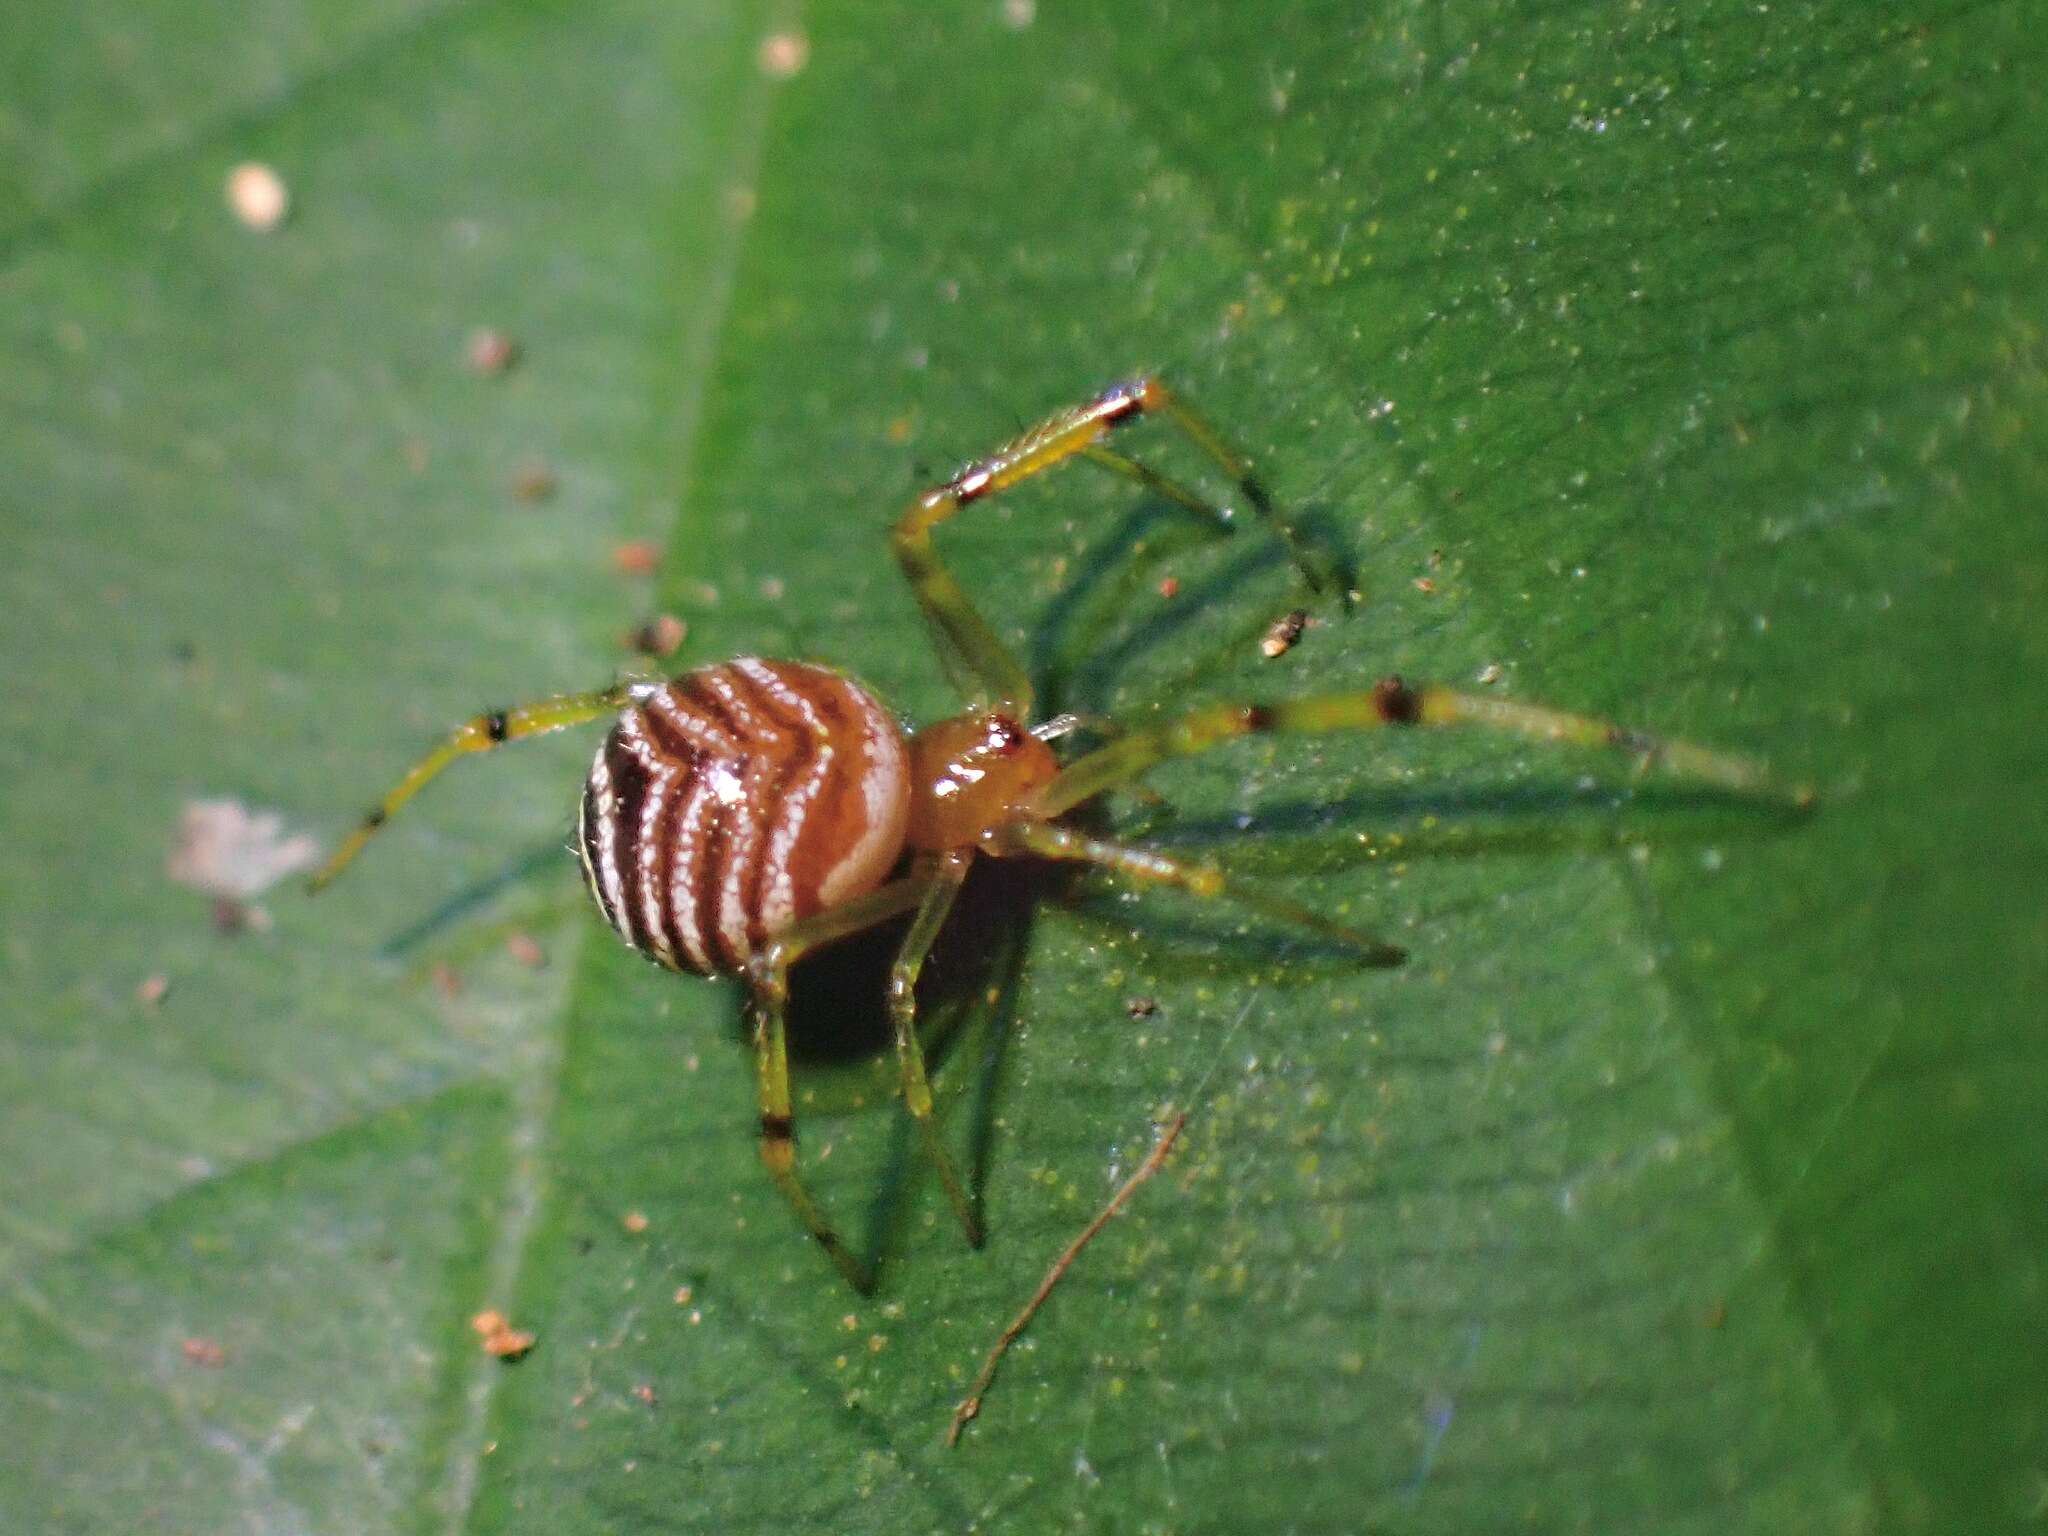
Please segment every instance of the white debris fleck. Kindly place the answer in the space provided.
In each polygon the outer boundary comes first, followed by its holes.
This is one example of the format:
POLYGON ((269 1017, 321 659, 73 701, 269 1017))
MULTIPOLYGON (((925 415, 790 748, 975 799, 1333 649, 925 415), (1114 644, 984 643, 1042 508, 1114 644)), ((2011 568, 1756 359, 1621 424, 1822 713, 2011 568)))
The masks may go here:
POLYGON ((245 162, 234 167, 229 174, 225 186, 226 200, 235 217, 247 227, 258 232, 270 232, 281 224, 289 212, 290 198, 286 184, 274 168, 261 162, 245 162))
POLYGON ((245 902, 293 873, 311 867, 320 855, 316 841, 306 834, 286 835, 281 813, 252 810, 239 800, 227 798, 187 802, 181 813, 176 841, 167 860, 167 874, 172 880, 211 895, 245 902))

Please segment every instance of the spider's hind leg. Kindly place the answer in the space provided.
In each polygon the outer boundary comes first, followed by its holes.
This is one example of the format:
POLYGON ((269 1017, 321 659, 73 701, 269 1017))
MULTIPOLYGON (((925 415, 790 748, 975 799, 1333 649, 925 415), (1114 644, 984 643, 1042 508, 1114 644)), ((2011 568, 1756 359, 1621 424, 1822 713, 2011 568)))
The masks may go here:
POLYGON ((520 706, 476 715, 459 725, 404 776, 364 818, 309 880, 311 890, 318 892, 342 872, 372 835, 430 780, 461 755, 489 750, 510 741, 590 722, 621 710, 631 700, 633 684, 621 683, 606 688, 556 696, 520 706))
POLYGON ((1171 885, 1201 897, 1226 899, 1275 921, 1307 929, 1359 952, 1366 965, 1393 966, 1405 961, 1406 952, 1367 933, 1333 921, 1308 908, 1260 888, 1242 885, 1212 865, 1187 862, 1157 851, 1088 836, 1069 827, 1049 822, 1021 821, 1000 830, 993 851, 1094 865, 1132 882, 1171 885))

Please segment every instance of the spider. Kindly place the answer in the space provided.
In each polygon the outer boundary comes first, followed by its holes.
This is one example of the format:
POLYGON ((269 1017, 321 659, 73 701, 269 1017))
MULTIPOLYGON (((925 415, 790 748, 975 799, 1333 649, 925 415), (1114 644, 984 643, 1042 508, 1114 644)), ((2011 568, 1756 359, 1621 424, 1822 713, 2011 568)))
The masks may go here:
POLYGON ((941 664, 968 703, 966 711, 910 731, 854 678, 814 663, 746 657, 695 668, 663 682, 628 682, 480 714, 459 725, 389 790, 311 879, 315 891, 330 883, 397 809, 455 758, 525 737, 610 717, 612 725, 583 786, 576 842, 587 887, 608 922, 631 947, 664 968, 744 980, 758 1098, 760 1159, 804 1226, 855 1291, 870 1292, 875 1276, 849 1249, 802 1181, 795 1140, 785 1032, 789 969, 807 953, 906 913, 913 914, 892 966, 886 997, 904 1102, 969 1244, 980 1246, 983 1226, 938 1132, 916 1021, 915 987, 925 959, 974 860, 1023 856, 1092 865, 1126 881, 1174 886, 1200 897, 1223 898, 1341 942, 1370 967, 1400 964, 1403 950, 1276 895, 1239 884, 1213 865, 1090 835, 1062 820, 1070 810, 1172 758, 1196 754, 1250 734, 1476 725, 1545 740, 1599 746, 1739 794, 1771 790, 1761 763, 1574 714, 1387 676, 1367 688, 1273 701, 1210 704, 1159 722, 1110 731, 1107 744, 1062 762, 1050 744, 1073 729, 1070 716, 1032 724, 1033 689, 1024 671, 937 556, 932 529, 968 506, 1079 457, 1231 526, 1231 510, 1104 444, 1112 433, 1148 414, 1175 426, 1229 481, 1287 548, 1309 586, 1321 584, 1296 536, 1240 453, 1158 376, 1138 376, 1054 415, 915 499, 894 525, 893 552, 931 628, 941 664))

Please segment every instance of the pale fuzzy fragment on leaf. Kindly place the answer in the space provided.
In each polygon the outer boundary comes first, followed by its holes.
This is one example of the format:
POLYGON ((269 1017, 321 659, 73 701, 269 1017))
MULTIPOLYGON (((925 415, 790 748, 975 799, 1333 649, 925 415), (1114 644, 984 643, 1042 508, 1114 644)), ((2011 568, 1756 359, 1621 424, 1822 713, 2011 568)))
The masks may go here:
POLYGON ((181 813, 176 839, 166 863, 169 879, 237 907, 245 907, 259 894, 294 873, 310 868, 319 859, 319 845, 307 834, 286 835, 282 816, 277 812, 254 811, 238 800, 226 798, 188 801, 181 813))

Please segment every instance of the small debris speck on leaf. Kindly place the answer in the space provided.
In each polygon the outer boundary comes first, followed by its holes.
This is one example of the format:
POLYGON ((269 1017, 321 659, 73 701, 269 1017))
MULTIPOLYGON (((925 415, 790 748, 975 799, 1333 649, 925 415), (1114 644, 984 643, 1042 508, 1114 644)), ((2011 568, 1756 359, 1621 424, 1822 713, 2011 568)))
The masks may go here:
POLYGON ((184 806, 166 868, 167 877, 213 898, 212 918, 217 931, 226 934, 269 928, 269 915, 251 903, 253 898, 287 876, 312 866, 320 855, 317 843, 307 835, 286 836, 280 814, 252 811, 239 800, 226 799, 191 801, 184 806))
POLYGON ((788 30, 770 34, 762 39, 757 56, 760 69, 771 79, 786 80, 801 72, 808 60, 809 44, 807 37, 799 31, 788 30))
POLYGON ((528 459, 515 470, 511 483, 511 489, 516 499, 528 503, 544 501, 551 497, 559 486, 558 477, 544 461, 528 459))
POLYGON ((1125 1006, 1128 1015, 1134 1019, 1152 1017, 1157 1011, 1157 1000, 1149 996, 1137 996, 1128 999, 1125 1006))
POLYGON ((471 370, 480 375, 493 376, 503 374, 513 366, 518 356, 518 346, 506 333, 491 327, 479 327, 471 332, 466 343, 466 360, 471 370))
POLYGON ((495 1309, 485 1309, 472 1317, 471 1326, 478 1335, 485 1351, 503 1360, 514 1361, 524 1357, 535 1345, 536 1337, 532 1332, 513 1328, 507 1319, 495 1309))
POLYGON ((617 545, 612 552, 613 566, 623 575, 641 575, 651 573, 658 563, 660 552, 658 546, 648 540, 631 540, 617 545))
POLYGON ((649 657, 666 657, 674 654, 681 645, 688 632, 686 622, 674 615, 663 613, 650 618, 629 632, 626 638, 627 647, 649 657))
POLYGON ((1299 642, 1310 620, 1306 610, 1297 608, 1289 611, 1274 622, 1261 639, 1260 648, 1263 655, 1269 659, 1275 659, 1285 654, 1299 642))
POLYGON ((186 1337, 181 1344, 182 1355, 189 1363, 210 1368, 218 1368, 224 1365, 226 1357, 224 1348, 215 1340, 200 1336, 186 1337))
POLYGON ((246 227, 260 233, 270 232, 281 224, 289 213, 290 201, 288 189, 274 168, 259 162, 245 162, 234 167, 229 174, 225 186, 226 200, 235 217, 246 227))
POLYGON ((540 943, 530 934, 520 930, 507 935, 506 948, 511 957, 520 964, 533 969, 541 968, 545 963, 545 954, 540 943))

